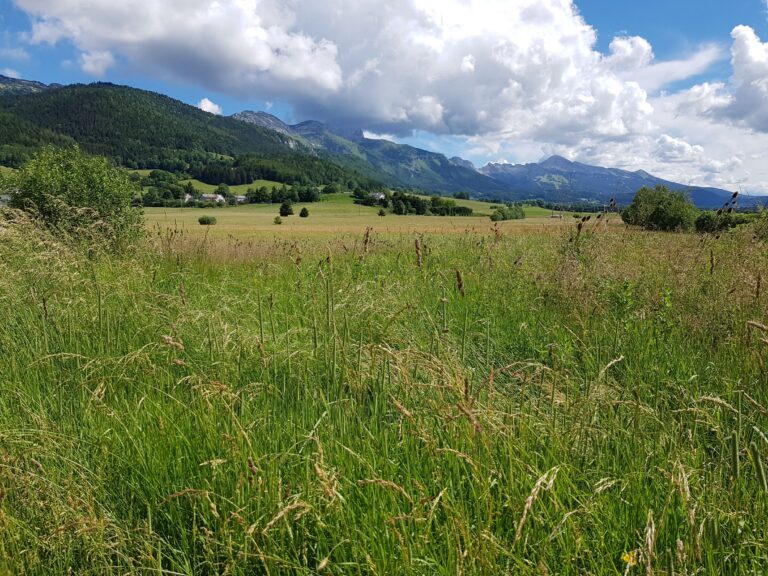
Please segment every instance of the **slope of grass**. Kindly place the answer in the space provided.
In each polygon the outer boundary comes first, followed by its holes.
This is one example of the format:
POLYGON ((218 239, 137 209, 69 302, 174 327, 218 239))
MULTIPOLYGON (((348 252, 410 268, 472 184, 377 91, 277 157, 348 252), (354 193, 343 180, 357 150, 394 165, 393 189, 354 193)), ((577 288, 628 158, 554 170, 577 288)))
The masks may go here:
POLYGON ((603 230, 590 223, 579 237, 553 230, 532 235, 430 234, 363 234, 216 240, 163 231, 133 256, 89 259, 30 230, 4 230, 0 247, 0 570, 14 574, 489 574, 750 574, 768 571, 768 496, 761 473, 768 454, 768 377, 765 370, 768 303, 762 286, 768 251, 747 234, 703 240, 693 236, 603 230))
MULTIPOLYGON (((265 180, 257 180, 250 184, 229 186, 231 192, 236 195, 245 195, 249 188, 259 188, 263 186, 270 189, 283 187, 282 183, 265 180)), ((181 186, 189 182, 193 184, 193 186, 204 193, 214 193, 218 186, 216 185, 210 185, 195 179, 194 179, 180 181, 181 186)))

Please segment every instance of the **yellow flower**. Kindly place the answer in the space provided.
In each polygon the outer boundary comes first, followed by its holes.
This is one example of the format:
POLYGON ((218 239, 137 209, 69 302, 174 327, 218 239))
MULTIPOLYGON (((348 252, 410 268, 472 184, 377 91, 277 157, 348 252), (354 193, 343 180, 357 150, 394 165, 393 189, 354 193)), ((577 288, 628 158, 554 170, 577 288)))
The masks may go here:
POLYGON ((637 560, 637 550, 632 550, 634 551, 624 553, 621 558, 629 567, 633 567, 637 565, 638 561, 637 560))

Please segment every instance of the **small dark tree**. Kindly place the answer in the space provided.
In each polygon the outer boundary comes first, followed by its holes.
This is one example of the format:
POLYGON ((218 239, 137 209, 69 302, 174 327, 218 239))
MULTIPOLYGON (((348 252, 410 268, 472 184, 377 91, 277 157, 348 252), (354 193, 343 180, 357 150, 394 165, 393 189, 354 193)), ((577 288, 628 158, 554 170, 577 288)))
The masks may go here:
POLYGON ((309 212, 307 208, 305 207, 303 207, 300 212, 299 216, 302 218, 306 218, 309 216, 309 212))
POLYGON ((293 210, 292 205, 289 201, 285 201, 280 205, 279 213, 281 217, 286 217, 294 214, 293 210))
POLYGON ((383 207, 378 211, 378 216, 382 217, 386 216, 386 212, 383 207))

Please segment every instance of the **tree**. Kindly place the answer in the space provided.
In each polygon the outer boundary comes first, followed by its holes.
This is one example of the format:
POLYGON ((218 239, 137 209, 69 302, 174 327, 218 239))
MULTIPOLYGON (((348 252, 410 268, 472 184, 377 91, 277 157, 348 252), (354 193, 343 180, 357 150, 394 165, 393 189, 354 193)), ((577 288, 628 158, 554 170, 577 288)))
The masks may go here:
POLYGON ((225 198, 227 198, 231 196, 231 192, 229 187, 226 183, 222 183, 217 186, 217 187, 215 191, 216 194, 220 194, 221 195, 225 198))
POLYGON ((281 217, 286 217, 294 214, 293 210, 292 205, 289 201, 285 201, 280 205, 279 213, 281 217))
POLYGON ((35 154, 33 158, 5 182, 3 192, 10 194, 10 206, 32 213, 44 225, 50 229, 68 235, 89 238, 107 244, 109 248, 116 249, 128 244, 143 233, 142 213, 132 205, 133 198, 139 195, 140 187, 131 179, 126 171, 112 167, 104 157, 88 156, 76 146, 69 148, 45 147, 35 154))
POLYGON ((698 212, 694 205, 681 192, 670 192, 665 186, 658 185, 653 189, 644 186, 637 192, 633 201, 622 213, 622 218, 624 222, 651 230, 669 231, 680 230, 689 230, 693 228, 698 212))
POLYGON ((745 215, 726 210, 720 210, 716 212, 712 211, 704 211, 696 218, 695 227, 697 232, 706 233, 715 233, 730 229, 750 222, 751 218, 745 215))
POLYGON ((380 208, 378 212, 378 216, 382 217, 386 216, 386 212, 384 208, 380 208))
POLYGON ((309 216, 309 212, 307 208, 305 207, 303 207, 300 212, 299 216, 302 218, 306 218, 309 216))
POLYGON ((493 222, 517 219, 525 219, 525 213, 521 205, 514 204, 516 205, 511 205, 497 206, 490 217, 493 222))

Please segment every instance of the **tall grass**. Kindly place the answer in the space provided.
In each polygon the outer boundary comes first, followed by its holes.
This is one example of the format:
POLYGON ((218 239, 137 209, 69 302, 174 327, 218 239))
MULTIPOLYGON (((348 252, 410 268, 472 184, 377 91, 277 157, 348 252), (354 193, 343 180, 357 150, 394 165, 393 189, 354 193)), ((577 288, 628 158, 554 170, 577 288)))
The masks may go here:
POLYGON ((768 379, 766 372, 768 303, 758 284, 768 261, 765 245, 742 233, 713 238, 604 230, 590 221, 581 234, 409 236, 367 236, 223 245, 165 237, 127 257, 87 259, 34 232, 5 229, 0 236, 0 572, 36 574, 695 574, 754 574, 768 571, 765 461, 768 454, 768 379))

